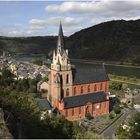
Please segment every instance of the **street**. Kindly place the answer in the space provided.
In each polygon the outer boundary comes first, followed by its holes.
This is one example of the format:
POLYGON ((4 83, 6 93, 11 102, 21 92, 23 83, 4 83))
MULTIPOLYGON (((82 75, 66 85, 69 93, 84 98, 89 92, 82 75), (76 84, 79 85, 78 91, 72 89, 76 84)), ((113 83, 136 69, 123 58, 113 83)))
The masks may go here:
POLYGON ((132 114, 136 111, 134 110, 126 110, 126 108, 123 112, 125 113, 117 120, 104 131, 100 134, 105 138, 110 138, 111 139, 115 138, 115 135, 114 134, 117 127, 119 125, 126 119, 128 115, 132 114))

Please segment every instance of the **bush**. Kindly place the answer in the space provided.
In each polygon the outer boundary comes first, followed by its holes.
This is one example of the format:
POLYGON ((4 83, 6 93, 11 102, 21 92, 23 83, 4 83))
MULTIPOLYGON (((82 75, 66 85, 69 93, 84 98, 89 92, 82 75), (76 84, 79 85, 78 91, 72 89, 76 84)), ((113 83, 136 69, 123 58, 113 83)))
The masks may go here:
POLYGON ((43 61, 39 59, 33 59, 32 62, 33 64, 40 65, 40 66, 43 65, 43 61))
POLYGON ((122 89, 125 90, 127 90, 128 86, 128 84, 124 83, 122 85, 122 89))
POLYGON ((118 104, 114 106, 113 109, 116 114, 120 114, 121 112, 121 108, 118 104))
POLYGON ((122 83, 120 82, 115 82, 113 81, 110 86, 110 89, 115 90, 121 90, 122 88, 122 83))
POLYGON ((113 112, 112 111, 109 115, 110 120, 111 119, 114 119, 115 117, 115 113, 113 112))

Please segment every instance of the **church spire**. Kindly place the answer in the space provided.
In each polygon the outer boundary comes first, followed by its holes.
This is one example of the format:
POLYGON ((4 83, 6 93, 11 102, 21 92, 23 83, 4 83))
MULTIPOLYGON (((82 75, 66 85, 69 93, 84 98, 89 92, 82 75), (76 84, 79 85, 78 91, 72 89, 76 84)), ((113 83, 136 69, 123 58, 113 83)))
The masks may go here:
POLYGON ((57 47, 57 51, 58 51, 62 52, 64 49, 64 42, 63 31, 62 26, 60 21, 59 31, 58 36, 57 47))
POLYGON ((63 31, 62 26, 60 21, 60 23, 58 37, 57 46, 56 51, 53 52, 53 61, 51 65, 51 68, 58 71, 61 70, 70 70, 71 68, 71 66, 68 55, 68 50, 65 50, 64 47, 65 47, 64 40, 63 31))

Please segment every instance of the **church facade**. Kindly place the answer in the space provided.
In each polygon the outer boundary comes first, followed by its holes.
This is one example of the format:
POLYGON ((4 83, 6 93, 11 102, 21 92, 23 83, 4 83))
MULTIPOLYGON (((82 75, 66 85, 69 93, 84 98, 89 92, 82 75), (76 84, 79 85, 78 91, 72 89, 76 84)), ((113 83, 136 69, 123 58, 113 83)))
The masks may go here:
POLYGON ((85 118, 89 113, 92 116, 96 116, 106 114, 110 113, 109 112, 109 94, 108 96, 109 88, 109 79, 104 67, 105 66, 96 66, 92 69, 90 69, 86 71, 83 69, 77 67, 73 68, 70 62, 68 55, 68 50, 65 50, 64 46, 65 48, 63 33, 62 26, 60 23, 58 38, 56 51, 55 49, 53 53, 53 58, 50 71, 49 77, 49 81, 46 83, 42 83, 42 85, 40 85, 40 89, 47 89, 48 91, 47 96, 47 100, 49 101, 53 108, 57 109, 59 113, 65 117, 67 119, 71 121, 85 118))

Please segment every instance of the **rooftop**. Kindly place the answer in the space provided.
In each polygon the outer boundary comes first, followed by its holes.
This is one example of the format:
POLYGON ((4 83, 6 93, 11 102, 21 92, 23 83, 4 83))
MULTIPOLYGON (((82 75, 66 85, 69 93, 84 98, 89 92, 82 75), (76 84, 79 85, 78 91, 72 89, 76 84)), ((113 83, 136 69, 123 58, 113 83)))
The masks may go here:
POLYGON ((48 100, 47 99, 43 99, 37 98, 35 100, 36 102, 44 112, 46 110, 51 110, 52 108, 48 100))
POLYGON ((107 101, 106 94, 103 92, 99 92, 95 93, 92 93, 80 95, 76 96, 66 97, 63 99, 64 105, 64 107, 65 109, 70 108, 76 107, 84 105, 89 102, 94 103, 102 102, 107 101))
POLYGON ((109 78, 104 67, 101 65, 89 65, 91 66, 87 68, 87 67, 80 65, 82 66, 77 65, 76 65, 74 70, 73 68, 73 83, 76 84, 89 83, 98 82, 109 81, 109 78))

